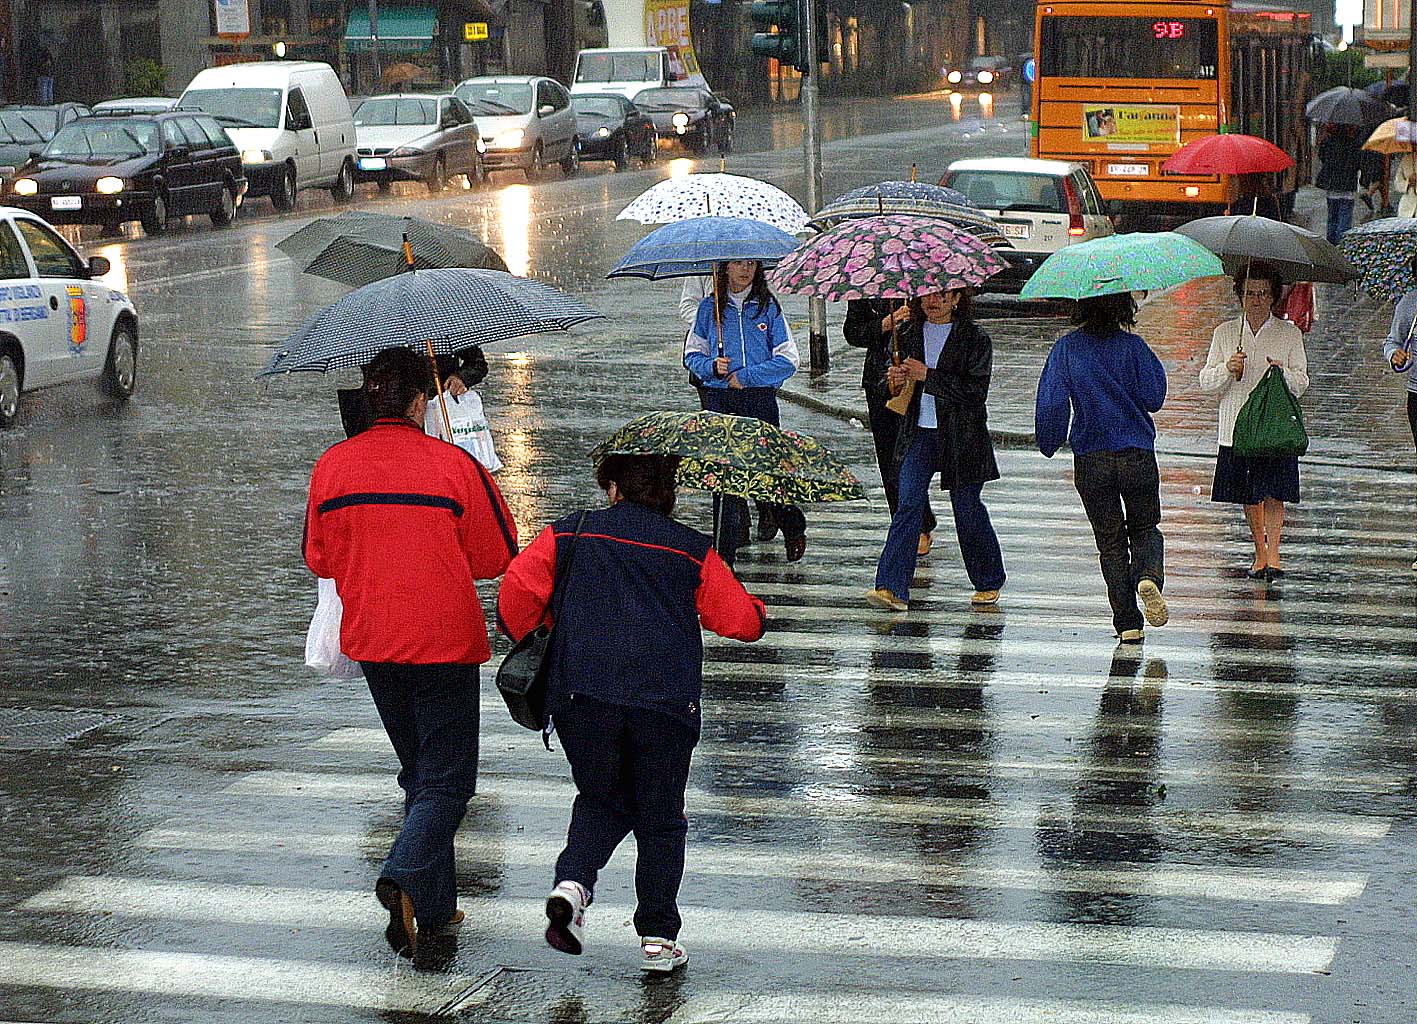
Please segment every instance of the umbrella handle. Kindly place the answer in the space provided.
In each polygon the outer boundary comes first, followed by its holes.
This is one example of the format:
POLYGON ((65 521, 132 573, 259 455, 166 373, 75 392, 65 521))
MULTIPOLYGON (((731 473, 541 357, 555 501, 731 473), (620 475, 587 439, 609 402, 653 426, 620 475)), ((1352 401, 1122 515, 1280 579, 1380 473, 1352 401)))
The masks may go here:
POLYGON ((452 443, 453 437, 451 429, 451 425, 442 383, 437 367, 432 339, 425 339, 426 350, 433 372, 439 405, 448 442, 452 443))
POLYGON ((725 353, 723 335, 721 300, 719 285, 718 263, 713 264, 713 279, 715 321, 717 337, 717 357, 722 358, 725 353))

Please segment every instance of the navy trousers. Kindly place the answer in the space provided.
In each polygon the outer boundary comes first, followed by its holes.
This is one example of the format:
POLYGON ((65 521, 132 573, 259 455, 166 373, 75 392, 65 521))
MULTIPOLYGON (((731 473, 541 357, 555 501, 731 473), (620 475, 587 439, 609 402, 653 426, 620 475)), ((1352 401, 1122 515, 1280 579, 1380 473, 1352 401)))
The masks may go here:
POLYGON ((1164 588, 1164 539, 1159 527, 1160 518, 1159 471, 1153 450, 1131 448, 1113 452, 1103 451, 1074 456, 1074 482, 1095 535, 1101 571, 1106 583, 1116 633, 1143 628, 1144 617, 1139 609, 1135 589, 1141 579, 1150 579, 1164 588))

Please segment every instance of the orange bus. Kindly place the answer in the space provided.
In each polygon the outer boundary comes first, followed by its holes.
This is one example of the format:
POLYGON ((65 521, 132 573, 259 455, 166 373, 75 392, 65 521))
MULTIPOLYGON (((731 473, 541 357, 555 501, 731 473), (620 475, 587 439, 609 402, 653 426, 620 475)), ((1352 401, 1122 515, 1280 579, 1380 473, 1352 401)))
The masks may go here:
POLYGON ((1302 110, 1311 92, 1315 50, 1310 13, 1240 0, 1230 3, 1187 0, 1043 0, 1036 8, 1035 47, 1037 74, 1032 101, 1031 154, 1038 157, 1080 162, 1089 168, 1113 213, 1123 216, 1197 217, 1220 211, 1233 198, 1235 183, 1223 176, 1182 176, 1161 173, 1160 164, 1185 142, 1216 132, 1237 131, 1268 138, 1295 158, 1297 165, 1277 182, 1279 194, 1292 204, 1293 191, 1310 180, 1311 152, 1302 110))

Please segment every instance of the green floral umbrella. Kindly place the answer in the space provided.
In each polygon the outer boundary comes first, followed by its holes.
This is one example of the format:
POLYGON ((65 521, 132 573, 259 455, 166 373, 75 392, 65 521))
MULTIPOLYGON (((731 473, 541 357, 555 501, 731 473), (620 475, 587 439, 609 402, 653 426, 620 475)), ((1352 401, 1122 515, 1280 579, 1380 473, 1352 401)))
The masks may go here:
POLYGON ((1412 258, 1417 255, 1417 218, 1392 217, 1370 221, 1347 232, 1339 243, 1339 249, 1359 270, 1359 286, 1376 297, 1395 302, 1417 285, 1412 273, 1412 258))
POLYGON ((653 412, 631 421, 591 451, 591 458, 597 464, 609 455, 676 455, 682 458, 677 480, 682 486, 776 504, 792 504, 865 499, 864 489, 845 464, 812 437, 780 429, 757 419, 703 411, 690 413, 653 412))
POLYGON ((1153 233, 1134 233, 1113 235, 1067 246, 1048 257, 1022 289, 1021 297, 1027 299, 1050 298, 1081 299, 1122 292, 1163 290, 1196 278, 1225 274, 1220 259, 1193 239, 1170 231, 1153 233))

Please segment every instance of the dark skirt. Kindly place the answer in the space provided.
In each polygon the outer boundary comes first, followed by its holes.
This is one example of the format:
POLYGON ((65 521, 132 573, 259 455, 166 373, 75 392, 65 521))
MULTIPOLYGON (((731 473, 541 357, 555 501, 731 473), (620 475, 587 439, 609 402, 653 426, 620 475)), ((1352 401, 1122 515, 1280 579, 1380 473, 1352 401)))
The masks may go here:
POLYGON ((1298 457, 1236 457, 1231 446, 1220 446, 1213 483, 1211 501, 1256 505, 1269 498, 1288 503, 1297 503, 1300 499, 1298 457))

